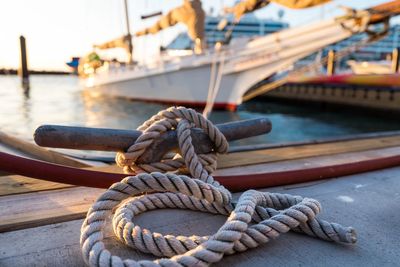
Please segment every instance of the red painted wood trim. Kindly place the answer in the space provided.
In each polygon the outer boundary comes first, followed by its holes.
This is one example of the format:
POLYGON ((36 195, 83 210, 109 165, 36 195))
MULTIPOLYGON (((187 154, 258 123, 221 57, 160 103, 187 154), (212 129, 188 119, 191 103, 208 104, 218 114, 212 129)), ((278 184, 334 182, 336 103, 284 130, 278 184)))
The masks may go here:
MULTIPOLYGON (((215 177, 218 181, 230 190, 235 191, 241 191, 249 189, 261 188, 291 184, 344 176, 387 168, 391 167, 400 166, 400 155, 391 156, 348 163, 286 171, 240 175, 220 176, 215 177)), ((102 188, 107 188, 112 184, 119 181, 128 175, 127 174, 102 172, 69 167, 25 158, 0 152, 0 170, 29 177, 50 181, 75 185, 102 188)))
MULTIPOLYGON (((162 100, 152 99, 140 98, 136 97, 134 98, 128 98, 135 101, 139 101, 149 103, 153 103, 166 104, 179 106, 194 107, 202 108, 206 106, 206 102, 189 101, 173 100, 162 100)), ((216 102, 215 104, 214 102, 213 108, 219 110, 223 110, 236 111, 238 106, 237 104, 233 103, 216 102)), ((124 99, 128 99, 126 98, 128 97, 118 97, 118 96, 115 98, 124 99)))

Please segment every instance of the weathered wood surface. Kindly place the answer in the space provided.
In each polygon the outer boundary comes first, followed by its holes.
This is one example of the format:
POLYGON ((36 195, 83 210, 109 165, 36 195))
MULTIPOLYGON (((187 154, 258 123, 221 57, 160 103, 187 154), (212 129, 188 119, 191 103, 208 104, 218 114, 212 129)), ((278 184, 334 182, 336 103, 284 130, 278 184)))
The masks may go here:
POLYGON ((317 155, 312 157, 296 158, 279 161, 268 161, 270 162, 241 166, 235 166, 216 170, 215 175, 234 175, 250 173, 255 174, 259 173, 283 171, 296 170, 317 167, 326 166, 336 164, 341 164, 385 157, 399 155, 400 153, 400 146, 392 147, 361 151, 342 153, 337 154, 317 155))
MULTIPOLYGON (((358 140, 354 140, 295 146, 285 147, 280 147, 261 150, 231 153, 226 155, 220 155, 218 162, 218 169, 230 168, 239 169, 247 169, 241 166, 244 166, 272 162, 281 162, 287 160, 299 159, 303 158, 314 157, 359 151, 369 150, 390 147, 400 146, 400 136, 387 136, 375 138, 370 138, 358 140)), ((0 196, 16 193, 31 192, 41 190, 46 190, 53 189, 54 183, 39 180, 33 181, 29 178, 25 183, 22 177, 14 181, 14 177, 6 178, 1 182, 0 192, 0 196)), ((95 170, 99 170, 113 172, 121 172, 116 166, 110 167, 89 168, 95 170)), ((56 186, 60 188, 64 186, 56 186)))
POLYGON ((335 142, 331 142, 324 144, 314 144, 298 146, 281 147, 261 150, 241 152, 237 152, 219 156, 218 163, 218 168, 224 168, 249 165, 267 162, 272 162, 295 159, 318 156, 360 151, 390 147, 400 146, 400 136, 394 136, 384 137, 373 139, 356 140, 335 142))
MULTIPOLYGON (((18 138, 9 134, 0 131, 0 144, 7 146, 2 148, 3 150, 7 150, 8 152, 13 150, 17 152, 16 154, 25 155, 31 156, 31 157, 49 162, 74 167, 87 167, 92 166, 83 161, 71 158, 60 153, 43 148, 38 146, 32 142, 18 138)), ((15 152, 11 153, 15 155, 15 152)))
MULTIPOLYGON (((400 167, 379 171, 311 183, 272 188, 266 191, 294 194, 318 199, 322 203, 323 210, 321 217, 328 220, 355 227, 358 233, 358 243, 352 246, 335 244, 293 233, 289 233, 260 247, 237 255, 227 256, 219 263, 212 266, 394 266, 398 266, 400 255, 400 229, 398 225, 400 215, 397 211, 400 198, 400 167)), ((76 220, 63 223, 50 225, 0 234, 0 266, 84 266, 79 247, 80 228, 82 220, 76 220)), ((140 215, 135 222, 151 230, 167 234, 213 234, 222 223, 225 217, 195 212, 176 210, 157 210, 140 215)), ((111 251, 123 257, 139 259, 153 259, 152 256, 142 254, 126 248, 113 238, 108 230, 107 246, 111 251)))
MULTIPOLYGON (((0 196, 3 196, 17 194, 33 192, 58 189, 65 188, 74 187, 73 185, 58 183, 42 180, 35 179, 23 176, 17 175, 6 175, 0 178, 0 196)), ((86 168, 89 170, 93 170, 105 172, 119 172, 120 168, 115 165, 110 165, 106 166, 86 168)))
POLYGON ((74 187, 56 190, 37 192, 26 194, 20 194, 0 197, 0 216, 1 220, 0 225, 0 232, 26 228, 66 221, 83 217, 90 206, 95 200, 98 195, 105 190, 92 188, 74 187))
MULTIPOLYGON (((55 190, 44 192, 35 192, 27 194, 17 195, 12 195, 0 197, 0 216, 2 219, 0 222, 0 232, 4 232, 19 229, 66 221, 72 218, 82 218, 92 203, 104 190, 91 188, 79 187, 55 190)), ((305 169, 320 166, 353 162, 369 159, 395 155, 399 154, 400 148, 387 148, 383 149, 364 152, 357 152, 335 155, 288 161, 277 163, 268 163, 249 166, 231 168, 216 171, 218 175, 228 175, 265 172, 266 170, 270 172, 288 170, 305 169)))
MULTIPOLYGON (((141 132, 137 131, 122 130, 95 128, 75 127, 52 125, 43 125, 36 130, 34 136, 35 142, 40 146, 86 150, 117 151, 126 151, 135 141, 140 136, 141 132)), ((266 118, 253 119, 226 123, 216 125, 225 136, 228 141, 236 140, 268 133, 271 129, 271 122, 266 118)), ((142 156, 138 159, 138 163, 147 163, 161 160, 163 155, 167 152, 178 148, 177 131, 168 131, 162 135, 152 143, 149 149, 144 152, 142 156)), ((192 129, 192 141, 194 145, 196 153, 208 153, 212 151, 214 147, 213 143, 202 129, 192 129)))
POLYGON ((64 188, 73 187, 73 185, 51 182, 27 177, 18 175, 6 175, 0 178, 0 196, 3 196, 17 194, 34 192, 39 191, 52 190, 64 188))

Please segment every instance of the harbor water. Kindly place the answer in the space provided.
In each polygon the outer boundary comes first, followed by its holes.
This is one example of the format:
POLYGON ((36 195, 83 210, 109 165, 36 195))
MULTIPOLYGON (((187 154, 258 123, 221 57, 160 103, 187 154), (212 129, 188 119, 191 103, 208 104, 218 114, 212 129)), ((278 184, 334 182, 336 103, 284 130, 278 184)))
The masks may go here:
MULTIPOLYGON (((68 75, 62 76, 31 76, 29 91, 22 90, 18 76, 0 76, 0 126, 2 131, 31 139, 34 131, 40 124, 53 124, 126 129, 134 129, 156 112, 167 107, 167 105, 148 103, 119 99, 113 99, 88 96, 79 87, 77 77, 68 75)), ((273 129, 270 134, 239 141, 234 145, 244 145, 266 143, 272 144, 290 142, 306 141, 346 136, 354 134, 400 130, 400 120, 393 118, 384 118, 358 112, 344 111, 329 111, 303 104, 283 104, 271 103, 264 100, 256 100, 241 105, 236 112, 220 111, 214 111, 209 118, 216 123, 254 118, 266 116, 272 121, 273 129)))

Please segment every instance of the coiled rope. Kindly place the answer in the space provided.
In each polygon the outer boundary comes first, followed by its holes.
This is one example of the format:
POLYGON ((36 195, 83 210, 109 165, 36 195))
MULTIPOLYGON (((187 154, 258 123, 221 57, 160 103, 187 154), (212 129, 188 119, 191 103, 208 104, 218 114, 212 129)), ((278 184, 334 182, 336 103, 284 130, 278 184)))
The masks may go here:
MULTIPOLYGON (((236 205, 232 204, 232 194, 210 176, 209 171, 215 169, 215 163, 200 159, 194 152, 189 131, 193 127, 201 127, 215 144, 215 152, 224 153, 229 149, 226 139, 212 123, 193 110, 180 107, 172 107, 159 113, 139 127, 144 133, 126 153, 118 153, 116 160, 119 165, 124 167, 125 171, 133 171, 144 166, 135 166, 135 161, 160 134, 170 129, 176 129, 182 156, 167 157, 167 168, 172 170, 173 162, 178 162, 175 167, 180 169, 183 160, 193 177, 171 173, 164 174, 159 172, 145 173, 127 177, 121 181, 112 185, 108 190, 101 195, 89 210, 81 228, 81 238, 80 242, 85 262, 91 266, 207 266, 221 260, 224 254, 232 254, 256 247, 291 230, 330 241, 348 243, 356 243, 356 236, 353 228, 327 222, 316 218, 321 209, 319 202, 313 199, 285 194, 263 192, 248 190, 241 195, 236 205), (224 225, 213 236, 176 236, 153 233, 134 224, 134 217, 145 211, 165 208, 175 208, 195 210, 229 216, 224 225), (115 209, 112 221, 114 232, 119 239, 127 245, 138 250, 163 258, 153 261, 136 261, 111 255, 103 243, 103 229, 108 218, 115 209), (203 163, 210 163, 209 168, 203 167, 203 163)), ((154 163, 156 170, 160 166, 165 167, 164 162, 154 163)), ((144 168, 153 168, 152 163, 144 168)))

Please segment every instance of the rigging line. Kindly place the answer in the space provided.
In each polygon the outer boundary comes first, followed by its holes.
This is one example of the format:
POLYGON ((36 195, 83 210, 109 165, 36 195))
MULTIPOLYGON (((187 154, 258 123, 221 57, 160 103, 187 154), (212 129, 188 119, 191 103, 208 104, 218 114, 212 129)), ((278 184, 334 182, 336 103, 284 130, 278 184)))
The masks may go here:
POLYGON ((220 88, 221 81, 222 79, 225 62, 225 54, 223 51, 221 56, 220 63, 216 80, 214 87, 213 93, 210 105, 209 106, 209 111, 207 111, 207 116, 211 112, 214 106, 215 100, 220 88))
POLYGON ((211 112, 214 106, 215 100, 220 88, 220 84, 222 79, 225 62, 225 56, 226 56, 224 52, 222 52, 219 60, 220 64, 218 70, 217 75, 215 79, 213 88, 211 92, 211 96, 210 99, 207 99, 207 102, 205 107, 203 111, 204 116, 206 116, 207 117, 211 112))
POLYGON ((212 92, 214 88, 216 77, 215 79, 216 73, 216 67, 218 55, 218 51, 215 51, 215 52, 212 59, 210 73, 210 77, 208 91, 207 100, 206 105, 203 111, 203 114, 206 118, 205 114, 208 104, 211 100, 211 98, 213 94, 213 92, 212 92))
MULTIPOLYGON (((223 67, 225 58, 224 60, 225 55, 223 53, 222 62, 220 59, 220 65, 218 71, 216 70, 216 66, 218 61, 218 57, 220 53, 221 49, 221 47, 218 41, 217 41, 214 46, 214 52, 215 52, 213 57, 211 67, 211 71, 209 85, 207 99, 207 101, 202 114, 207 118, 209 114, 212 110, 217 93, 215 90, 219 90, 222 73, 222 69, 221 66, 223 67), (218 73, 216 78, 216 72, 218 73)), ((217 23, 215 31, 219 31, 218 25, 217 23)), ((224 44, 226 40, 226 35, 224 35, 224 44)))

